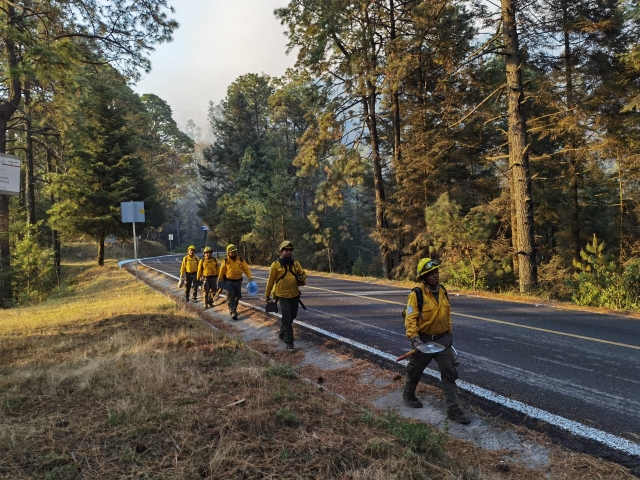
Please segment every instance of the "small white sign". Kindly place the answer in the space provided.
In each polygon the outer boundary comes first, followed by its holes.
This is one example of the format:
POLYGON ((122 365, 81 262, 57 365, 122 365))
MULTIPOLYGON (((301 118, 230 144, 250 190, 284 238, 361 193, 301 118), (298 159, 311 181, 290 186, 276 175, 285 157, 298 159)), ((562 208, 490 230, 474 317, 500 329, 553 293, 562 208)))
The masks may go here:
POLYGON ((121 209, 122 223, 145 223, 145 218, 144 201, 137 202, 121 202, 121 209))
POLYGON ((172 241, 173 239, 173 234, 168 234, 168 240, 172 241))
POLYGON ((19 195, 20 191, 20 159, 15 156, 7 154, 0 154, 0 194, 11 195, 19 195))

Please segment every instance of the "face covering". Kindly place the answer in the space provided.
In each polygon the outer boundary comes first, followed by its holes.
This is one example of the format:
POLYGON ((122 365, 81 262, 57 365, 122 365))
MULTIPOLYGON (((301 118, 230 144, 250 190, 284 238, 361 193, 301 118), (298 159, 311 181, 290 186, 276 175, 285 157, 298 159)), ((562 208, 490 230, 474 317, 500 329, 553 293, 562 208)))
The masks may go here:
POLYGON ((279 261, 283 267, 284 266, 288 265, 292 266, 294 262, 293 258, 289 257, 290 258, 282 257, 279 260, 279 261))

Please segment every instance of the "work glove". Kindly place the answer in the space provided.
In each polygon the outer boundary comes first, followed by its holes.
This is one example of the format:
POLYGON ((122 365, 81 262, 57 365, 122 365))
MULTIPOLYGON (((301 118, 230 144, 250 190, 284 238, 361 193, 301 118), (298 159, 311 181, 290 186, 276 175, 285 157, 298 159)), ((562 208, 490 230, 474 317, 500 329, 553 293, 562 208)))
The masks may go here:
POLYGON ((418 336, 411 338, 410 341, 412 349, 416 349, 417 347, 423 343, 418 336))

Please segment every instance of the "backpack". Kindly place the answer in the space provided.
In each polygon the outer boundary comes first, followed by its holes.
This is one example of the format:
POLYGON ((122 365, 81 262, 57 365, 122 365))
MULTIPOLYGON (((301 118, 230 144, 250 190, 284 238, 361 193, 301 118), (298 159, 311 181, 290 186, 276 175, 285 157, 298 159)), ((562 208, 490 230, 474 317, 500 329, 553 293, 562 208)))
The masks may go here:
MULTIPOLYGON (((424 301, 423 292, 420 287, 414 287, 411 291, 416 293, 418 310, 420 320, 422 317, 422 310, 424 301)), ((407 307, 406 305, 402 311, 402 315, 403 321, 406 317, 407 313, 407 307)), ((444 294, 448 298, 448 293, 443 285, 439 285, 444 294)))
MULTIPOLYGON (((284 273, 275 281, 274 285, 276 284, 288 274, 286 273, 290 273, 296 277, 299 286, 306 285, 304 280, 299 273, 294 273, 295 261, 291 264, 285 265, 281 258, 277 260, 284 269, 284 273)), ((296 270, 297 272, 297 267, 296 270)))

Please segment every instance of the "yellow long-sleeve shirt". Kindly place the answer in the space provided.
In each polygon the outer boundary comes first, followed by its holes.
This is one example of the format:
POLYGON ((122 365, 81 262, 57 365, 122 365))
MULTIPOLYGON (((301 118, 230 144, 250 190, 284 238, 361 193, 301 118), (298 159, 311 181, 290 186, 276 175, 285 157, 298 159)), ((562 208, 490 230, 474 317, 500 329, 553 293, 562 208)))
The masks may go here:
POLYGON ((408 297, 405 320, 406 338, 414 338, 420 333, 427 335, 437 335, 445 333, 452 333, 451 310, 449 300, 443 288, 440 288, 437 302, 434 296, 424 285, 420 284, 423 296, 422 316, 420 317, 418 310, 418 305, 416 293, 412 290, 408 297))
POLYGON ((271 264, 267 286, 265 292, 267 296, 275 296, 281 298, 295 298, 300 294, 298 283, 299 279, 303 281, 306 279, 306 273, 303 269, 298 261, 295 260, 290 270, 282 265, 280 261, 275 261, 271 264))
POLYGON ((218 275, 219 281, 228 280, 234 281, 241 280, 243 272, 251 282, 254 279, 249 268, 245 261, 239 257, 234 260, 229 257, 227 257, 221 264, 218 275))
POLYGON ((206 258, 201 259, 198 266, 197 277, 199 278, 203 276, 214 276, 218 275, 218 265, 217 260, 214 256, 208 259, 206 258))
POLYGON ((182 261, 180 272, 181 277, 185 273, 197 273, 198 268, 199 258, 195 255, 192 256, 186 255, 182 261))

